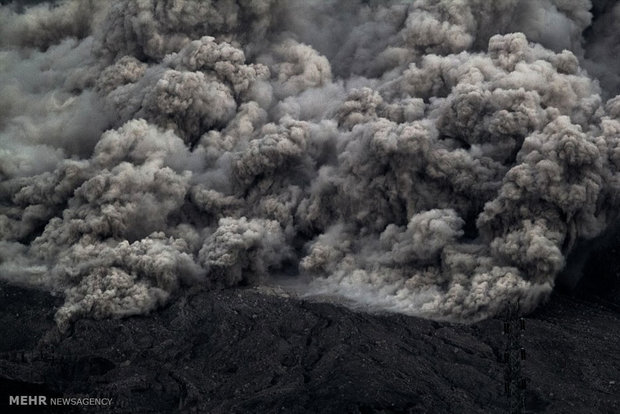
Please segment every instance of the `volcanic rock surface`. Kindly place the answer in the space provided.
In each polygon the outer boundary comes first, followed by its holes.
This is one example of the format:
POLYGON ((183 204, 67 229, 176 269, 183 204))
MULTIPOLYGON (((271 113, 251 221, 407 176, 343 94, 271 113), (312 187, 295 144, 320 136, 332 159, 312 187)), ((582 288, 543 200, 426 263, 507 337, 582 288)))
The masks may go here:
MULTIPOLYGON (((8 395, 92 396, 113 397, 112 408, 83 407, 83 412, 320 413, 506 413, 507 400, 504 394, 504 365, 501 360, 505 345, 500 318, 469 325, 448 324, 399 315, 355 312, 338 305, 282 297, 261 289, 186 292, 168 307, 147 316, 116 319, 77 321, 67 333, 59 333, 53 320, 54 307, 63 302, 45 293, 2 284, 0 290, 0 325, 2 329, 0 371, 3 411, 7 413, 8 395)), ((522 341, 528 355, 523 367, 529 380, 526 396, 527 412, 564 413, 616 413, 620 411, 620 313, 606 300, 554 294, 550 302, 526 318, 527 327, 522 341)), ((38 412, 82 412, 74 407, 62 411, 48 406, 38 412)), ((22 412, 33 412, 32 407, 23 407, 22 412)))

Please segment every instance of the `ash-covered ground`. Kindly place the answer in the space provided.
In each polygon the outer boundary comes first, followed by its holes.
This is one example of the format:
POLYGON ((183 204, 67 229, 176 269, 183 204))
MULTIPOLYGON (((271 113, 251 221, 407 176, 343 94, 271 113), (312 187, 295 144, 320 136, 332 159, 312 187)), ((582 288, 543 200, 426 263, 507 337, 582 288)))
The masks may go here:
MULTIPOLYGON (((0 378, 3 412, 222 413, 506 413, 509 401, 504 393, 504 365, 501 360, 505 347, 501 319, 491 319, 470 325, 442 323, 402 315, 357 313, 340 306, 285 298, 249 290, 210 292, 186 292, 166 308, 149 315, 117 320, 80 320, 67 332, 60 335, 53 320, 52 305, 60 306, 61 300, 39 292, 2 285, 0 292, 2 337, 0 360, 0 378), (7 396, 21 394, 55 396, 100 396, 113 398, 112 407, 46 410, 6 405, 7 396)), ((602 300, 554 294, 549 302, 527 317, 522 344, 528 353, 523 372, 529 380, 525 394, 525 412, 614 414, 620 410, 620 353, 620 311, 602 300)))

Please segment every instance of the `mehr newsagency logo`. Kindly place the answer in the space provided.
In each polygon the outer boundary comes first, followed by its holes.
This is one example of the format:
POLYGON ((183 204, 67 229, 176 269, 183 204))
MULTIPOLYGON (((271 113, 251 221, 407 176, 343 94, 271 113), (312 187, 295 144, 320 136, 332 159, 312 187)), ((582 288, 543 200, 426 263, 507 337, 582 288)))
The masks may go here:
POLYGON ((94 397, 49 397, 41 395, 14 395, 9 397, 9 405, 14 406, 110 406, 112 403, 112 398, 94 397))

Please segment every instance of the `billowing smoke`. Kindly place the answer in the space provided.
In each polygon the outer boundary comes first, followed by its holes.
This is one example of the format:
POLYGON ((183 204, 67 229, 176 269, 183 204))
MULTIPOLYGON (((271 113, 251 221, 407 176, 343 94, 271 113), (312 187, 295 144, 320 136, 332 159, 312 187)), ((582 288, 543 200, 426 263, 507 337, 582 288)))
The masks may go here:
POLYGON ((128 0, 109 2, 69 0, 25 6, 13 3, 0 8, 0 278, 64 293, 65 303, 56 316, 61 327, 80 317, 114 317, 148 312, 172 299, 177 291, 195 285, 207 289, 271 283, 274 277, 286 277, 302 294, 337 296, 373 308, 466 322, 491 316, 517 300, 525 311, 532 309, 549 295, 576 242, 596 237, 615 223, 620 200, 620 104, 616 24, 620 24, 619 6, 582 0, 426 0, 417 2, 264 0, 128 0))

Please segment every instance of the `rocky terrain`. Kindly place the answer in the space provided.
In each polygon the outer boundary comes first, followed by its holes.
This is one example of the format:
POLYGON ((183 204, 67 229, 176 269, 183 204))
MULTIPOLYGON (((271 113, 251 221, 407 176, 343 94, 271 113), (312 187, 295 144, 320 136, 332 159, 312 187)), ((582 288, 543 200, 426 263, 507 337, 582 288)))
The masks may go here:
MULTIPOLYGON (((282 297, 253 289, 212 292, 187 292, 170 306, 151 315, 117 320, 80 320, 65 334, 57 333, 52 314, 60 301, 49 294, 2 284, 0 292, 2 339, 0 343, 0 378, 3 412, 20 412, 8 406, 8 395, 103 396, 115 399, 111 408, 82 407, 87 412, 311 413, 506 413, 507 400, 504 394, 502 354, 504 346, 501 320, 493 319, 470 325, 441 323, 400 315, 357 313, 340 306, 282 297)), ((528 318, 523 343, 528 353, 524 368, 529 381, 525 400, 528 412, 563 413, 620 413, 620 315, 612 303, 591 294, 586 298, 558 294, 528 318)), ((81 412, 48 408, 38 412, 81 412)), ((33 412, 32 407, 25 407, 21 412, 33 412)))

